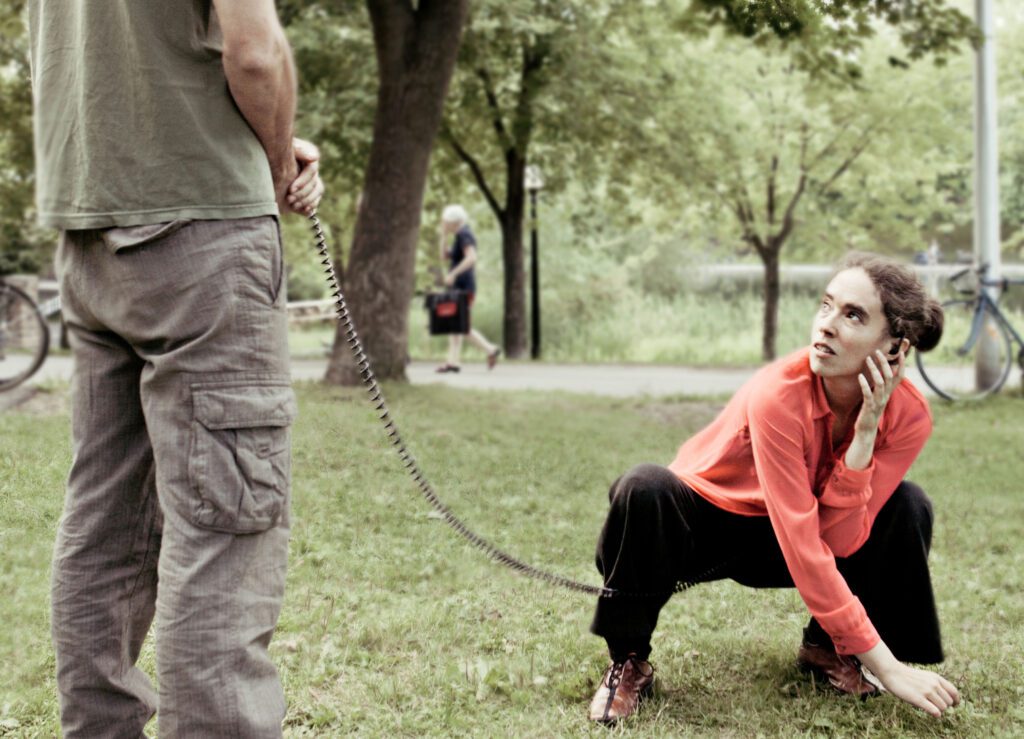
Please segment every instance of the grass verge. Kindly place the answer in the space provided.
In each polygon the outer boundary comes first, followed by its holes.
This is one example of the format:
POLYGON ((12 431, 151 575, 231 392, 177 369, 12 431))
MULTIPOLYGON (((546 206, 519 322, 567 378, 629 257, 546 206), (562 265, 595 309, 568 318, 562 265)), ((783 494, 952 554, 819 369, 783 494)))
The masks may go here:
MULTIPOLYGON (((585 721, 586 703, 605 665, 604 645, 588 633, 591 600, 522 579, 488 562, 456 537, 421 502, 359 391, 306 385, 298 387, 302 413, 294 432, 294 519, 288 591, 273 650, 288 696, 287 736, 545 736, 609 734, 585 721)), ((932 495, 937 514, 932 566, 948 658, 941 670, 961 687, 965 704, 937 722, 888 696, 863 703, 844 699, 808 682, 792 665, 806 613, 795 591, 751 591, 729 582, 706 585, 674 598, 662 613, 653 653, 661 688, 640 716, 611 733, 640 736, 816 736, 833 735, 1014 736, 1024 733, 1024 689, 1019 676, 1024 649, 1024 554, 1020 546, 1024 508, 1018 476, 1024 461, 1024 399, 1003 396, 980 405, 935 407, 936 433, 910 475, 932 495)), ((428 475, 455 512, 497 545, 541 566, 594 583, 593 546, 607 508, 607 487, 620 472, 641 461, 667 462, 682 439, 712 417, 718 406, 703 400, 617 400, 556 394, 460 392, 447 387, 386 387, 395 417, 428 475)), ((48 565, 70 453, 66 412, 50 403, 42 413, 6 413, 0 431, 0 656, 0 735, 45 737, 58 734, 52 655, 48 637, 48 565)), ((152 671, 151 645, 142 661, 152 671)))

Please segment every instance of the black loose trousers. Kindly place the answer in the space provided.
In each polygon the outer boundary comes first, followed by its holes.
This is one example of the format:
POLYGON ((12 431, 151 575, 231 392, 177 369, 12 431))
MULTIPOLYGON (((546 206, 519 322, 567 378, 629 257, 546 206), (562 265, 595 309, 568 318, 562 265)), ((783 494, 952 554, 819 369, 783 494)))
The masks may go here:
MULTIPOLYGON (((590 631, 607 639, 613 660, 623 660, 630 652, 646 659, 651 651, 650 640, 660 612, 678 582, 703 582, 728 578, 751 587, 795 587, 768 516, 744 516, 720 509, 700 496, 665 467, 645 463, 634 468, 611 485, 610 495, 611 508, 598 542, 596 562, 607 587, 622 591, 648 594, 642 597, 601 597, 598 603, 590 631)), ((867 541, 852 556, 836 559, 838 568, 884 641, 899 660, 927 664, 943 661, 938 620, 927 561, 931 541, 933 514, 930 500, 917 485, 904 480, 878 514, 867 541)), ((832 641, 813 617, 805 633, 805 640, 825 647, 832 641)))

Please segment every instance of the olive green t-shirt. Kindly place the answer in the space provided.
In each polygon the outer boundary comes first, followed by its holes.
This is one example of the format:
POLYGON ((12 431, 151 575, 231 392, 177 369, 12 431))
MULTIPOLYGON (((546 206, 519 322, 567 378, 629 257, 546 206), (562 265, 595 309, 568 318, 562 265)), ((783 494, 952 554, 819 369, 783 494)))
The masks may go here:
POLYGON ((181 219, 226 219, 278 214, 269 165, 264 150, 230 95, 222 64, 220 28, 209 0, 29 0, 30 55, 33 87, 38 212, 41 225, 70 229, 141 225, 181 219))

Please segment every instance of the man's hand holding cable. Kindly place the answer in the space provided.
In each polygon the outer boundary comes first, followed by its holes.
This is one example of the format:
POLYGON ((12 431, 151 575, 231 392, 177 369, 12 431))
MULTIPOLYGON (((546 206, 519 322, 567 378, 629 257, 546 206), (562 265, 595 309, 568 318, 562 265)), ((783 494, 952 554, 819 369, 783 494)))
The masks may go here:
POLYGON ((297 168, 297 174, 288 187, 283 209, 306 216, 310 216, 315 212, 324 192, 324 186, 318 172, 320 153, 318 148, 310 142, 296 138, 293 141, 294 158, 297 168))

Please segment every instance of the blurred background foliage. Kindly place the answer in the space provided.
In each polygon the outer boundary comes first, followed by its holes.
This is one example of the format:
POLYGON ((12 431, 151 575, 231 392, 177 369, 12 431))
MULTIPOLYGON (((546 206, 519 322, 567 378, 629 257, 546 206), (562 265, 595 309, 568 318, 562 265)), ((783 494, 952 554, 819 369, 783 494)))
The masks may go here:
MULTIPOLYGON (((534 99, 528 160, 542 168, 546 179, 540 207, 544 283, 573 283, 565 275, 631 271, 624 279, 632 287, 673 292, 677 279, 695 263, 757 261, 729 204, 730 195, 744 189, 762 215, 775 156, 775 197, 781 204, 794 193, 803 141, 814 164, 782 257, 784 262, 831 262, 847 248, 868 248, 909 258, 937 239, 947 261, 971 248, 972 194, 973 57, 969 46, 914 61, 919 52, 901 31, 862 14, 831 25, 818 41, 793 47, 764 30, 765 19, 736 19, 758 42, 724 32, 714 17, 746 4, 710 1, 574 3, 539 0, 474 1, 449 99, 446 127, 436 146, 425 207, 418 286, 427 288, 435 255, 434 226, 443 204, 458 201, 468 208, 480 237, 485 270, 501 272, 501 225, 472 171, 451 145, 451 134, 473 156, 497 201, 505 200, 506 158, 478 73, 488 69, 497 102, 510 118, 523 83, 522 49, 545 47, 548 61, 534 99), (835 171, 856 151, 856 156, 835 179, 835 171)), ((371 130, 376 74, 372 38, 362 4, 292 1, 280 4, 302 73, 302 133, 323 146, 330 193, 323 208, 340 253, 349 237, 371 130)), ((1018 2, 997 1, 1003 220, 1009 259, 1018 256, 1024 230, 1024 130, 1021 126, 1021 64, 1024 58, 1024 10, 1018 2)), ((293 280, 293 296, 307 297, 317 280, 293 280)), ((947 3, 970 16, 970 2, 947 3)), ((810 11, 794 15, 821 24, 810 11)))
MULTIPOLYGON (((801 188, 780 261, 830 263, 849 247, 871 249, 909 259, 936 240, 947 262, 972 248, 973 58, 968 44, 955 42, 965 32, 945 6, 972 15, 970 0, 918 0, 927 34, 912 24, 892 26, 863 10, 825 22, 809 1, 755 4, 715 0, 600 0, 477 0, 473 3, 428 182, 417 271, 417 289, 429 289, 436 260, 436 224, 443 205, 460 201, 470 213, 480 241, 481 315, 494 313, 499 334, 503 229, 492 202, 507 202, 509 148, 494 124, 499 110, 511 137, 517 125, 530 125, 521 156, 544 171, 539 210, 545 322, 602 322, 619 306, 674 301, 691 286, 694 265, 759 261, 749 234, 764 233, 801 188), (544 56, 541 71, 530 76, 524 62, 529 54, 544 56), (770 5, 789 10, 761 16, 749 8, 770 5), (452 142, 474 157, 478 176, 452 142), (750 214, 740 218, 735 203, 747 202, 750 214), (798 31, 804 34, 799 45, 787 40, 798 31)), ((320 211, 340 263, 344 264, 371 137, 377 73, 371 28, 363 2, 283 0, 277 3, 302 75, 298 134, 320 145, 328 191, 320 211)), ((30 93, 21 0, 9 0, 0 7, 0 272, 49 272, 55 236, 34 226, 30 93)), ((1024 7, 1012 0, 997 0, 1002 216, 1006 259, 1015 260, 1024 248, 1024 77, 1024 7)), ((313 299, 324 295, 303 219, 288 217, 285 222, 292 299, 313 299)))

